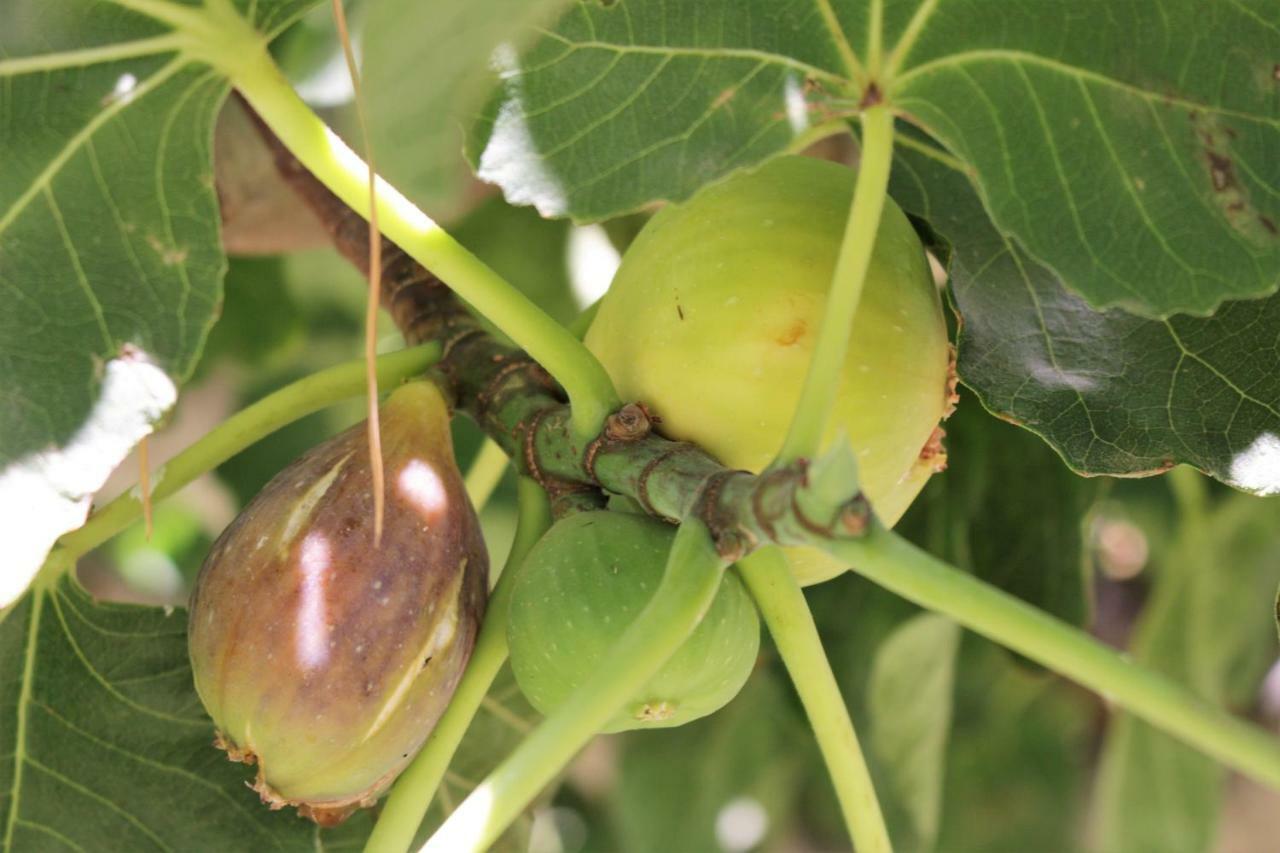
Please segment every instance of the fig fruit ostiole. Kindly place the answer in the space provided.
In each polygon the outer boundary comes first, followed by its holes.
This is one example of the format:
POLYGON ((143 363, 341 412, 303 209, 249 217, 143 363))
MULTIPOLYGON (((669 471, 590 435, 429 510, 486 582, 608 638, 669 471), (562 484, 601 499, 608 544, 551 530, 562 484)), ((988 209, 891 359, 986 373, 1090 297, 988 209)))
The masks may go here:
MULTIPOLYGON (((587 511, 559 520, 530 551, 514 579, 507 628, 511 666, 523 694, 544 714, 553 711, 604 662, 609 650, 649 601, 662 578, 676 528, 646 516, 616 511, 587 511)), ((603 730, 609 731, 677 726, 718 710, 739 692, 756 663, 760 629, 755 607, 735 573, 728 573, 708 612, 680 649, 603 730)))
POLYGON ((311 450, 277 475, 216 541, 198 577, 191 605, 189 647, 197 691, 218 728, 218 742, 234 761, 257 762, 256 790, 271 807, 297 806, 300 813, 326 826, 336 823, 383 792, 418 750, 447 704, 470 655, 486 603, 488 559, 480 527, 453 458, 447 404, 434 385, 421 380, 396 389, 381 408, 381 434, 387 486, 385 518, 380 547, 373 546, 373 503, 365 427, 361 424, 311 450))
MULTIPOLYGON (((707 187, 683 204, 670 206, 653 216, 628 250, 584 340, 608 371, 623 399, 643 401, 661 420, 660 429, 669 436, 698 443, 728 466, 758 472, 770 463, 781 446, 800 395, 838 257, 856 173, 841 164, 786 155, 707 187)), ((825 434, 828 441, 845 432, 858 456, 860 483, 883 523, 894 524, 943 460, 937 427, 952 402, 948 342, 940 299, 921 242, 903 212, 887 199, 850 340, 835 409, 825 434)), ((794 574, 805 584, 825 580, 847 568, 816 549, 788 549, 794 574)))

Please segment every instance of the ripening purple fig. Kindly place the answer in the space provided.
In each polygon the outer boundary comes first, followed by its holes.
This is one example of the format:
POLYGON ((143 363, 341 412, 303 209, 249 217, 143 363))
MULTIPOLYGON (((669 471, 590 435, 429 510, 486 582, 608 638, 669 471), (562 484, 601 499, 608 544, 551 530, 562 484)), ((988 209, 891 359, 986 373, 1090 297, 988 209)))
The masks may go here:
POLYGON ((373 489, 364 423, 307 452, 273 479, 217 540, 200 572, 191 604, 189 646, 197 691, 218 728, 218 742, 233 760, 257 763, 256 791, 274 808, 291 805, 320 824, 333 825, 382 794, 422 744, 446 706, 471 653, 486 602, 488 559, 479 524, 454 461, 447 404, 433 384, 421 380, 398 388, 381 408, 381 434, 386 478, 384 527, 379 547, 374 546, 373 489))

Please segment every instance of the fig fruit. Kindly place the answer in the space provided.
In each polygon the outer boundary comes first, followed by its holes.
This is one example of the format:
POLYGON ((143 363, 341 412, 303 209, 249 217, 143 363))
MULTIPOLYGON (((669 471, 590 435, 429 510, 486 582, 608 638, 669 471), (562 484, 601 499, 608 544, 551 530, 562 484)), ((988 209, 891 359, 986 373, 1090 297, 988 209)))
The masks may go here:
MULTIPOLYGON (((787 155, 703 189, 687 202, 665 208, 652 218, 629 249, 584 341, 606 367, 624 399, 643 401, 661 420, 660 429, 671 437, 697 443, 729 466, 759 473, 779 451, 799 398, 832 279, 851 200, 855 173, 841 164, 787 155)), ((844 431, 857 453, 862 487, 883 523, 894 524, 941 462, 935 431, 949 404, 949 347, 941 303, 922 244, 903 212, 887 199, 851 337, 837 404, 826 432, 827 441, 844 431)), ((827 579, 846 568, 816 549, 791 549, 793 570, 803 584, 827 579)))
POLYGON ((386 480, 386 505, 380 546, 374 547, 373 493, 364 423, 312 449, 277 475, 218 538, 198 575, 191 603, 189 649, 197 691, 219 730, 218 741, 235 761, 257 762, 256 791, 273 807, 292 805, 317 822, 331 826, 381 794, 417 751, 443 711, 469 658, 486 603, 488 559, 479 524, 454 461, 446 401, 430 382, 415 382, 396 389, 381 408, 381 434, 386 480))
MULTIPOLYGON (((603 662, 608 651, 649 601, 661 580, 676 528, 646 516, 614 511, 588 511, 560 519, 531 550, 514 580, 508 622, 510 661, 516 680, 531 704, 544 713, 551 712, 603 662)), ((739 692, 755 665, 759 642, 759 624, 755 606, 736 575, 729 572, 707 613, 683 646, 603 730, 608 731, 677 726, 716 711, 739 692)))

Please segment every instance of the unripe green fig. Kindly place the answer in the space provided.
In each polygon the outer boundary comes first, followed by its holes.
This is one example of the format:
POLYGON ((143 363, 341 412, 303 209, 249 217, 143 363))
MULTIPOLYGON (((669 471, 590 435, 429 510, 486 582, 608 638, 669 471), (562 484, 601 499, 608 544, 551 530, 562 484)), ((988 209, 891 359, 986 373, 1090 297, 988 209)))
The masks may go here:
POLYGON ((383 792, 416 752, 444 710, 470 655, 486 603, 488 559, 481 531, 453 457, 447 404, 433 384, 422 381, 401 386, 385 401, 380 414, 386 505, 380 544, 374 545, 373 487, 364 423, 318 446, 288 466, 261 491, 215 543, 196 581, 189 623, 189 649, 197 691, 219 730, 218 741, 234 760, 257 762, 256 791, 273 807, 293 805, 320 824, 333 825, 383 792))
MULTIPOLYGON (((515 577, 507 626, 511 666, 522 692, 539 711, 551 713, 606 660, 607 653, 652 597, 662 577, 676 528, 646 516, 614 511, 588 511, 559 520, 530 551, 515 577)), ((759 642, 759 624, 755 606, 735 574, 728 573, 703 620, 671 659, 611 721, 603 731, 677 726, 714 712, 739 693, 755 665, 759 642)))
MULTIPOLYGON (((806 376, 847 220, 856 173, 841 164, 786 155, 707 187, 685 203, 667 207, 652 218, 628 250, 584 340, 610 374, 624 399, 642 401, 661 419, 660 428, 668 436, 697 443, 729 466, 758 472, 775 458, 789 426, 806 376)), ((856 451, 861 485, 882 522, 892 525, 899 518, 941 462, 935 431, 949 404, 949 348, 940 299, 921 242, 901 209, 886 199, 842 374, 838 400, 825 434, 828 442, 845 432, 856 451)), ((816 549, 789 549, 794 573, 803 584, 824 580, 847 568, 816 549)))

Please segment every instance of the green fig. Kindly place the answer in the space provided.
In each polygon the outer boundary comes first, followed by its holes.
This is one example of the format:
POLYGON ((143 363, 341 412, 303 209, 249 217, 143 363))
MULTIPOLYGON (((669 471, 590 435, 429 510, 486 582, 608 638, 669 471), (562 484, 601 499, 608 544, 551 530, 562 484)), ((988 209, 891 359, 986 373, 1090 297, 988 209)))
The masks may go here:
MULTIPOLYGON (((609 373, 624 399, 643 401, 659 418, 665 435, 699 444, 728 466, 758 472, 774 459, 790 424, 809 365, 848 216, 856 172, 831 162, 787 155, 707 187, 683 204, 667 207, 651 219, 628 250, 584 340, 609 373)), ((883 523, 894 524, 942 461, 937 429, 950 404, 949 344, 940 300, 922 244, 903 212, 887 199, 843 368, 837 403, 825 434, 829 441, 844 432, 857 454, 861 485, 883 523)), ((793 571, 803 584, 823 581, 846 568, 815 549, 789 549, 793 571)))
MULTIPOLYGON (((538 710, 548 714, 605 662, 606 654, 651 598, 662 577, 676 528, 649 517, 614 511, 589 511, 558 520, 529 553, 514 580, 508 622, 510 662, 521 691, 538 710)), ((759 624, 755 606, 735 574, 729 572, 703 620, 678 651, 603 730, 608 731, 677 726, 714 712, 739 693, 756 663, 759 641, 759 624)))
POLYGON ((383 792, 417 751, 447 705, 471 652, 486 603, 488 558, 478 521, 454 461, 446 402, 433 384, 419 381, 397 388, 381 408, 381 437, 386 479, 384 529, 375 547, 372 481, 364 423, 310 450, 272 479, 217 540, 199 574, 191 603, 189 648, 197 691, 219 730, 218 741, 235 761, 257 762, 256 790, 272 807, 294 806, 318 823, 333 825, 383 792))

